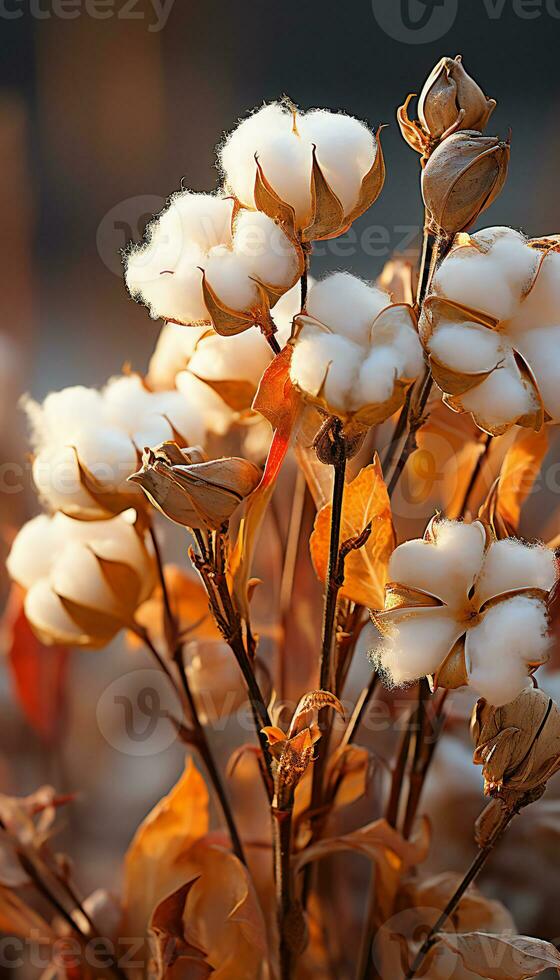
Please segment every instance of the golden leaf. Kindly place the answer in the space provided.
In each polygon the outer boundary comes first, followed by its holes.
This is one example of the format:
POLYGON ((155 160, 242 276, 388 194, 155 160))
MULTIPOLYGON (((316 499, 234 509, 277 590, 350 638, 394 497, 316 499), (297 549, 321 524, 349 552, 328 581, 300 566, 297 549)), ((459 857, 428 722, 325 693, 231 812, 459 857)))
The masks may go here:
POLYGON ((523 429, 519 431, 503 462, 498 483, 495 504, 495 512, 514 532, 518 528, 522 506, 531 492, 539 473, 548 449, 548 430, 543 426, 540 431, 536 432, 529 429, 523 429))
POLYGON ((209 799, 206 784, 190 756, 186 762, 183 774, 171 792, 158 803, 140 826, 126 854, 123 902, 125 912, 126 936, 145 936, 152 912, 158 903, 167 895, 186 882, 186 876, 180 862, 193 843, 203 837, 208 831, 209 822, 208 811, 209 799))
POLYGON ((384 126, 379 126, 376 135, 376 155, 372 166, 368 172, 363 178, 357 203, 351 211, 344 218, 344 222, 345 226, 349 226, 374 203, 381 192, 385 181, 385 165, 383 152, 380 140, 380 134, 384 126))
POLYGON ((205 952, 185 939, 183 917, 188 894, 196 882, 196 877, 167 897, 154 910, 150 923, 150 932, 154 938, 156 971, 153 980, 206 980, 214 971, 207 961, 205 952))
MULTIPOLYGON (((388 561, 395 546, 395 535, 392 520, 390 503, 377 456, 373 463, 362 469, 356 478, 344 488, 340 543, 360 535, 371 522, 371 533, 365 544, 357 550, 350 551, 346 558, 344 583, 340 591, 340 596, 370 608, 383 608, 384 596, 388 561)), ((316 573, 322 582, 326 582, 329 551, 331 505, 327 504, 318 512, 310 542, 311 554, 316 573)))

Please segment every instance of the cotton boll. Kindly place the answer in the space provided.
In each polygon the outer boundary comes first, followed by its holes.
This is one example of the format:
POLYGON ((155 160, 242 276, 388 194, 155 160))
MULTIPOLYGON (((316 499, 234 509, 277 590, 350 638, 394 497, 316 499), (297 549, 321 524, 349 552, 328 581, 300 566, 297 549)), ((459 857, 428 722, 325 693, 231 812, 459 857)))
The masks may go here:
POLYGON ((443 262, 434 279, 434 289, 437 294, 472 308, 491 314, 499 320, 507 319, 514 314, 519 294, 519 288, 514 289, 510 283, 503 278, 499 264, 493 261, 490 253, 486 254, 474 253, 469 249, 459 249, 443 262))
POLYGON ((58 543, 56 531, 51 520, 47 515, 41 514, 27 522, 19 531, 14 540, 9 554, 6 561, 6 567, 11 578, 24 588, 28 589, 37 581, 49 574, 55 556, 58 543))
POLYGON ((256 172, 255 153, 259 153, 262 141, 285 127, 286 117, 285 109, 276 102, 262 107, 240 122, 237 127, 228 137, 220 151, 220 162, 229 187, 246 207, 254 207, 254 188, 256 172))
POLYGON ((175 379, 178 373, 186 368, 202 336, 209 331, 207 327, 186 327, 181 324, 167 323, 161 329, 154 352, 150 360, 148 369, 147 380, 151 388, 157 390, 173 389, 175 385, 175 379))
POLYGON ((394 635, 385 638, 384 644, 374 652, 374 659, 388 676, 393 684, 397 686, 413 682, 424 676, 435 672, 450 652, 454 644, 461 634, 461 628, 444 609, 425 608, 420 610, 403 612, 392 619, 395 630, 394 635))
POLYGON ((481 564, 484 551, 485 539, 483 528, 478 522, 471 524, 444 520, 436 525, 436 544, 418 538, 399 545, 392 554, 388 570, 388 580, 427 592, 454 608, 460 608, 470 589, 481 564))
POLYGON ((60 600, 51 587, 47 579, 41 579, 34 584, 26 594, 24 602, 24 611, 29 622, 41 635, 44 642, 62 642, 72 645, 79 645, 83 638, 83 633, 71 618, 64 608, 60 600))
POLYGON ((346 411, 349 406, 350 395, 357 379, 360 365, 363 355, 359 347, 342 337, 305 328, 302 332, 293 352, 290 368, 291 381, 302 390, 315 397, 321 390, 330 406, 341 411, 346 411))
POLYGON ((349 213, 357 202, 362 180, 373 164, 376 154, 376 139, 363 123, 352 117, 321 110, 314 110, 298 118, 298 128, 303 138, 316 145, 318 161, 328 182, 343 205, 345 213, 349 213))
POLYGON ((502 367, 495 370, 481 383, 461 396, 461 403, 465 411, 471 412, 480 425, 495 428, 514 423, 521 417, 537 408, 537 403, 534 393, 528 384, 522 380, 512 358, 508 358, 502 367))
POLYGON ((401 374, 404 364, 404 358, 394 348, 386 347, 375 347, 368 355, 366 359, 361 365, 357 384, 350 394, 350 406, 355 409, 370 404, 380 404, 389 399, 393 391, 395 380, 401 374))
POLYGON ((176 378, 176 384, 177 388, 189 402, 196 404, 204 423, 206 430, 219 435, 225 435, 235 420, 236 416, 223 400, 211 387, 200 380, 189 370, 181 372, 176 378))
POLYGON ((219 244, 231 244, 232 238, 231 226, 234 207, 234 202, 228 197, 221 198, 210 194, 194 193, 183 191, 175 194, 171 197, 169 211, 176 210, 181 225, 181 236, 183 243, 188 241, 198 246, 204 252, 219 244))
POLYGON ((519 596, 504 601, 489 609, 485 614, 481 623, 470 630, 467 636, 466 648, 469 682, 476 691, 494 705, 499 706, 512 700, 527 686, 528 664, 544 662, 550 645, 546 605, 538 600, 519 596))
POLYGON ((93 498, 82 485, 75 451, 72 447, 56 446, 50 449, 45 449, 35 457, 32 468, 33 482, 40 497, 51 510, 64 509, 74 507, 91 508, 94 504, 93 498))
POLYGON ((137 464, 137 453, 129 435, 115 428, 101 427, 82 432, 80 439, 76 444, 76 451, 80 462, 102 487, 112 490, 120 488, 126 479, 134 470, 137 464))
POLYGON ((22 405, 27 415, 31 430, 30 438, 34 450, 39 450, 48 445, 72 442, 84 427, 91 426, 93 418, 100 422, 103 416, 103 409, 101 396, 97 390, 80 386, 73 386, 48 394, 41 405, 29 397, 22 398, 22 405))
POLYGON ((476 599, 481 604, 500 594, 516 590, 533 588, 551 591, 558 577, 558 565, 553 551, 543 546, 529 546, 514 539, 505 539, 493 543, 487 551, 476 587, 476 599))
POLYGON ((460 324, 440 323, 429 340, 429 350, 439 362, 456 371, 471 373, 489 371, 496 367, 502 358, 503 354, 500 334, 480 325, 467 321, 460 324))
POLYGON ((247 311, 257 304, 258 297, 258 290, 256 284, 249 278, 250 272, 250 265, 247 257, 235 253, 223 246, 215 246, 209 253, 203 264, 207 282, 216 295, 220 303, 238 312, 247 311))
POLYGON ((390 298, 388 294, 347 273, 334 273, 316 284, 310 289, 306 306, 308 314, 327 326, 334 332, 340 334, 357 343, 365 345, 369 339, 370 330, 374 320, 382 310, 390 304, 390 298))
POLYGON ((539 258, 538 252, 528 246, 527 242, 522 235, 515 234, 508 236, 499 236, 493 245, 490 253, 493 262, 497 263, 501 276, 509 282, 519 296, 532 280, 539 258))
MULTIPOLYGON (((560 325, 549 327, 536 327, 512 338, 516 347, 528 363, 536 379, 538 387, 546 409, 554 421, 560 421, 560 325)), ((560 321, 560 306, 556 315, 560 321)))

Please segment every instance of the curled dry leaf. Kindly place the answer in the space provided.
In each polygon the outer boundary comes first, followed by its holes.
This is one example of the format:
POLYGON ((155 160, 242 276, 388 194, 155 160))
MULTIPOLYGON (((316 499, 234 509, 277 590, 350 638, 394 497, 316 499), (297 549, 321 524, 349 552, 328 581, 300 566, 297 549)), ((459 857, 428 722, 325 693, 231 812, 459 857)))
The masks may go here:
POLYGON ((426 969, 438 956, 438 948, 442 945, 457 955, 466 969, 476 976, 494 980, 527 980, 538 975, 551 968, 560 969, 560 953, 551 943, 525 936, 505 935, 496 936, 482 932, 472 932, 464 934, 439 934, 437 943, 432 949, 425 964, 426 969))
MULTIPOLYGON (((340 539, 342 543, 359 537, 367 526, 371 524, 371 532, 364 545, 347 553, 344 569, 344 580, 339 596, 371 608, 380 608, 383 604, 388 561, 396 543, 390 504, 379 461, 377 455, 373 463, 363 468, 355 479, 345 486, 343 502, 341 532, 340 539)), ((327 504, 318 513, 310 543, 311 554, 316 573, 322 582, 326 581, 328 562, 331 514, 331 505, 327 504)))
POLYGON ((331 692, 319 690, 310 692, 303 696, 295 710, 288 732, 276 726, 268 726, 262 729, 267 739, 273 756, 277 762, 275 777, 279 794, 286 788, 293 788, 300 781, 308 766, 313 760, 314 746, 321 736, 321 731, 316 721, 311 719, 321 710, 330 706, 344 717, 344 711, 340 702, 331 692))
POLYGON ((548 431, 544 425, 539 431, 528 429, 520 429, 512 445, 507 452, 502 464, 500 474, 479 512, 479 517, 489 522, 497 537, 502 538, 515 535, 519 526, 522 507, 530 494, 538 477, 548 449, 548 431))

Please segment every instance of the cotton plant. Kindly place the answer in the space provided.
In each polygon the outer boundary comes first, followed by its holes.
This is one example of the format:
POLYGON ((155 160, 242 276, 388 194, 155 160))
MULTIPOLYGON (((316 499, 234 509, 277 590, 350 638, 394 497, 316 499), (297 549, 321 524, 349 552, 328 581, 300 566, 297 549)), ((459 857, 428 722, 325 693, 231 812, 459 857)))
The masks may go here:
MULTIPOLYGON (((539 473, 560 408, 558 238, 528 239, 510 228, 470 229, 499 194, 507 177, 510 142, 485 132, 495 106, 457 58, 441 58, 422 89, 415 121, 409 114, 410 96, 397 113, 404 139, 420 156, 420 189, 424 210, 423 251, 416 271, 396 256, 373 284, 344 268, 312 281, 314 242, 341 235, 376 201, 386 177, 378 130, 342 111, 300 110, 286 100, 257 108, 224 137, 216 153, 221 184, 209 194, 182 188, 123 255, 128 293, 161 325, 147 372, 119 375, 100 388, 71 387, 25 403, 31 429, 34 484, 46 511, 27 522, 13 540, 7 566, 14 583, 14 662, 24 615, 41 644, 99 649, 125 630, 133 658, 141 646, 175 696, 165 718, 189 754, 181 778, 140 825, 125 856, 122 896, 95 894, 79 904, 70 860, 51 853, 27 810, 40 802, 1 797, 0 889, 8 872, 28 890, 5 912, 39 925, 58 971, 56 943, 68 923, 84 948, 103 926, 112 945, 104 977, 169 980, 182 975, 250 980, 369 976, 370 967, 396 978, 488 975, 488 950, 502 977, 521 980, 560 966, 555 946, 517 934, 509 912, 471 887, 514 817, 540 797, 560 766, 560 715, 538 668, 553 657, 558 588, 557 537, 547 542, 521 539, 522 508, 539 473), (471 731, 487 803, 473 829, 478 852, 466 873, 429 876, 424 865, 436 841, 423 814, 425 785, 446 720, 446 697, 457 690, 473 707, 471 731), (433 516, 423 538, 404 539, 394 495, 420 500, 425 479, 427 421, 442 428, 442 414, 457 468, 454 490, 442 484, 442 512, 433 516), (364 720, 383 683, 399 737, 367 732, 364 720), (342 850, 361 854, 372 894, 352 895, 344 863, 329 860, 342 850), (207 729, 225 718, 235 749, 224 766, 207 729), (372 671, 354 704, 348 682, 371 647, 372 671), (118 957, 123 935, 139 943, 134 967, 118 957), (51 912, 42 920, 27 904, 31 885, 51 912), (167 561, 166 542, 184 558, 181 569, 167 561), (241 684, 247 710, 237 739, 241 684), (22 851, 21 814, 31 828, 22 851)), ((47 827, 58 798, 49 789, 47 827)), ((143 310, 138 329, 151 327, 143 310)))

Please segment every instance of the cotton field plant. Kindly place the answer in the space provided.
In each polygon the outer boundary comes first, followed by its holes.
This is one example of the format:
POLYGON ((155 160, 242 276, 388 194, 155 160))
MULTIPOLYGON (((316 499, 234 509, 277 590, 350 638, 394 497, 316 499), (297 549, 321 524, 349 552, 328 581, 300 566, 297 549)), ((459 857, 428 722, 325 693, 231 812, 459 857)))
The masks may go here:
POLYGON ((20 528, 7 559, 19 629, 24 616, 41 643, 86 648, 90 658, 122 632, 134 659, 143 645, 176 700, 167 720, 187 752, 176 784, 140 824, 123 860, 121 895, 79 893, 80 868, 54 848, 58 812, 73 799, 45 786, 26 798, 0 797, 0 928, 26 938, 38 934, 53 959, 42 978, 156 978, 160 980, 298 980, 478 977, 519 980, 560 968, 560 954, 551 942, 518 934, 510 912, 473 885, 514 818, 541 797, 560 764, 560 714, 540 675, 553 650, 558 580, 557 542, 519 539, 521 508, 538 476, 560 413, 560 236, 530 239, 511 227, 471 228, 502 190, 507 174, 510 142, 485 133, 494 106, 458 58, 442 58, 425 83, 412 121, 409 96, 397 114, 404 140, 418 153, 425 220, 423 248, 417 269, 395 256, 375 283, 364 281, 345 269, 312 281, 313 244, 342 234, 376 202, 387 178, 380 133, 352 116, 323 109, 301 112, 287 100, 258 108, 225 137, 217 153, 222 183, 212 194, 180 189, 123 254, 125 288, 160 326, 146 375, 125 370, 97 390, 78 386, 22 402, 30 424, 34 483, 44 511, 20 528), (473 828, 473 861, 463 874, 430 875, 424 868, 435 840, 423 809, 424 789, 456 689, 472 702, 473 766, 482 766, 480 817, 473 828), (445 483, 423 534, 404 535, 395 502, 404 484, 418 489, 426 444, 442 425, 449 432, 447 460, 457 464, 453 488, 445 483), (230 706, 248 705, 249 727, 224 759, 216 750, 212 721, 230 706), (376 702, 400 708, 398 745, 365 743, 366 717, 376 702), (360 666, 370 677, 360 693, 350 681, 360 666), (352 862, 339 863, 338 852, 358 855, 360 885, 352 862), (167 560, 168 543, 183 557, 181 568, 167 560), (101 943, 106 955, 92 965, 91 945, 101 943))

